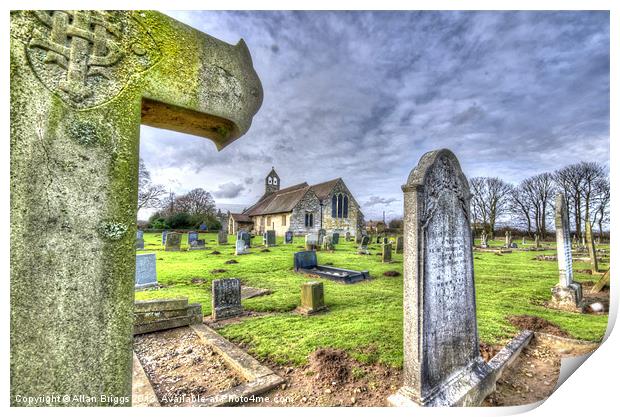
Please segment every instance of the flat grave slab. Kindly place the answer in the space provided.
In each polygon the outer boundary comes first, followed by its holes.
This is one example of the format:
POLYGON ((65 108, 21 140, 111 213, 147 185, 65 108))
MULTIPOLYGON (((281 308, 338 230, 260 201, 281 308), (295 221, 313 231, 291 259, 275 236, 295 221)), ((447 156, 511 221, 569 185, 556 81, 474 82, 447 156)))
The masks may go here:
POLYGON ((315 251, 303 251, 294 253, 294 267, 296 272, 315 275, 335 281, 347 284, 356 283, 370 278, 370 275, 368 271, 359 271, 351 270, 329 266, 318 265, 316 253, 315 251))

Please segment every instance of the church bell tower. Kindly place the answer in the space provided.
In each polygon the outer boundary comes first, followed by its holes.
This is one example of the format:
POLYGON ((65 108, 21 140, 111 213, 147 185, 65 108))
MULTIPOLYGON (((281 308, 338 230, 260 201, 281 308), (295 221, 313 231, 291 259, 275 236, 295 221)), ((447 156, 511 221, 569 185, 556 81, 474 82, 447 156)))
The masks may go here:
POLYGON ((270 194, 279 190, 280 190, 280 179, 277 173, 275 171, 273 166, 272 169, 267 176, 265 180, 265 194, 270 194))

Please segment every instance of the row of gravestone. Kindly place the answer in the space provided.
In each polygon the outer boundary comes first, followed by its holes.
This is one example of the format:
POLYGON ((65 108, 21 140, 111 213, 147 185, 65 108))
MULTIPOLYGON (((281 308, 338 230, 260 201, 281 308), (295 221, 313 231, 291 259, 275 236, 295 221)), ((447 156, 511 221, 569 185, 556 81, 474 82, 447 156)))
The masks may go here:
MULTIPOLYGON (((175 232, 171 232, 164 230, 161 236, 161 241, 166 251, 180 251, 181 239, 182 234, 175 232)), ((195 231, 191 231, 187 233, 187 238, 188 250, 197 250, 206 249, 205 240, 203 239, 199 239, 199 232, 195 231)), ((144 250, 144 233, 141 229, 136 232, 136 241, 135 248, 138 250, 144 250)), ((223 245, 228 244, 228 237, 225 230, 220 230, 218 233, 218 244, 223 245)))

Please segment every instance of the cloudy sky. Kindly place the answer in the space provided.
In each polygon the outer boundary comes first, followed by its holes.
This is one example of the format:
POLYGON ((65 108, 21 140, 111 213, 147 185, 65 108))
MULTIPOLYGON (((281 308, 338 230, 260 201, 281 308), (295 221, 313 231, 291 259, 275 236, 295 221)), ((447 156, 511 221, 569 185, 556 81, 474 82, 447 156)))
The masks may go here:
MULTIPOLYGON (((142 126, 141 154, 154 180, 180 194, 198 186, 211 192, 221 207, 242 208, 251 204, 263 193, 263 178, 274 165, 284 187, 305 181, 312 184, 341 176, 361 205, 367 219, 379 219, 383 210, 388 218, 402 215, 402 184, 425 151, 446 147, 455 152, 467 176, 498 176, 515 183, 529 176, 583 160, 597 160, 609 165, 609 14, 605 12, 203 12, 186 11, 166 13, 227 43, 236 44, 241 37, 246 41, 264 89, 264 102, 247 134, 219 153, 210 140, 142 126)), ((139 217, 148 217, 146 210, 139 217)))

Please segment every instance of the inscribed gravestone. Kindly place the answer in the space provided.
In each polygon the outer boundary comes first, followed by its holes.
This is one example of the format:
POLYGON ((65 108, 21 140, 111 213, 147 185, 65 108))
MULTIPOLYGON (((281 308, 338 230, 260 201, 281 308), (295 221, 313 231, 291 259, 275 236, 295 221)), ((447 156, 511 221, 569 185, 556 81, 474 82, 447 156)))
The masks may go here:
POLYGON ((263 242, 265 246, 275 246, 276 244, 276 240, 275 231, 273 230, 269 230, 264 233, 263 238, 263 242))
POLYGON ((243 240, 248 249, 249 248, 251 247, 251 238, 250 234, 246 231, 242 230, 237 233, 237 240, 243 240))
POLYGON ((136 255, 135 287, 137 289, 152 287, 156 287, 158 285, 156 271, 156 256, 153 252, 148 254, 140 254, 136 255))
POLYGON ((11 342, 11 403, 17 395, 37 397, 52 393, 78 398, 62 405, 82 405, 80 398, 94 398, 99 406, 107 396, 131 398, 131 343, 136 229, 139 125, 143 124, 211 138, 219 150, 245 133, 262 101, 262 89, 245 44, 229 45, 157 12, 147 11, 15 11, 10 14, 11 120, 11 342), (25 244, 36 239, 42 242, 36 246, 25 244), (32 310, 47 318, 43 322, 32 310))
POLYGON ((333 232, 331 237, 332 239, 332 243, 333 245, 337 245, 339 242, 339 233, 335 232, 333 232))
POLYGON ((557 255, 559 274, 559 283, 552 288, 552 306, 559 308, 575 309, 579 306, 582 296, 582 291, 581 284, 573 281, 572 256, 570 233, 570 224, 568 214, 568 209, 564 195, 560 193, 556 194, 555 208, 555 223, 556 233, 557 255))
POLYGON ((323 243, 323 239, 326 234, 326 230, 324 229, 319 229, 318 233, 317 244, 317 245, 321 245, 323 243))
POLYGON ((228 236, 226 230, 222 230, 218 231, 218 243, 219 245, 223 245, 228 244, 228 236))
POLYGON ((143 250, 144 248, 143 230, 138 230, 136 233, 136 237, 135 248, 138 250, 143 250))
POLYGON ((382 262, 385 263, 390 263, 392 260, 392 244, 390 243, 384 243, 382 246, 382 262))
POLYGON ((285 234, 284 244, 292 244, 293 242, 293 232, 291 231, 287 231, 285 234))
POLYGON ((396 253, 398 254, 402 254, 403 250, 403 238, 402 236, 398 236, 396 239, 396 253))
POLYGON ((167 234, 165 246, 165 251, 180 251, 181 239, 182 234, 174 232, 171 232, 167 234))
POLYGON ((192 242, 193 242, 197 241, 199 236, 198 233, 199 232, 191 231, 187 233, 188 239, 188 246, 192 246, 192 242))
POLYGON ((478 405, 494 388, 492 369, 481 359, 478 340, 470 220, 470 194, 468 182, 462 172, 458 161, 451 151, 445 149, 425 153, 403 187, 404 198, 404 386, 388 400, 393 405, 451 406, 460 405, 478 405))
POLYGON ((323 241, 322 244, 323 250, 329 251, 333 251, 334 249, 333 241, 331 236, 327 235, 323 237, 323 241))
POLYGON ((358 248, 358 253, 361 254, 368 254, 368 245, 370 241, 370 240, 369 236, 365 235, 364 235, 361 240, 360 244, 358 248))
POLYGON ((241 314, 243 310, 241 303, 241 284, 239 279, 235 278, 231 278, 229 279, 220 279, 212 281, 212 316, 213 320, 217 320, 237 316, 241 314))

